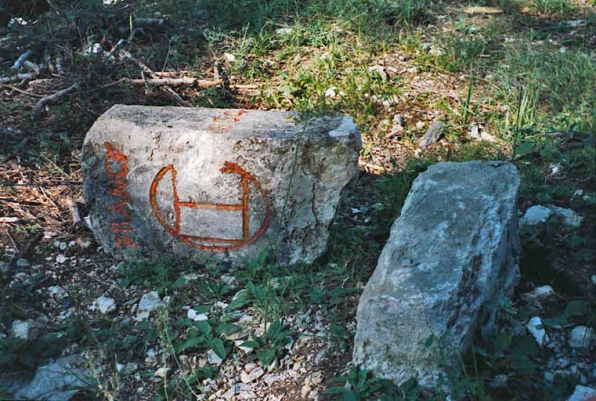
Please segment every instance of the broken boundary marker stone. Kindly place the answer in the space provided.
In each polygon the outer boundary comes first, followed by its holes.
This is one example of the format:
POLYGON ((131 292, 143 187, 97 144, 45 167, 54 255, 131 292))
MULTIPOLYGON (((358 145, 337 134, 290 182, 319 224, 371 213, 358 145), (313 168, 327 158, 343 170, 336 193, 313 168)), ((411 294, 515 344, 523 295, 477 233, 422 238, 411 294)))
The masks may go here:
POLYGON ((132 106, 115 105, 98 119, 85 138, 82 161, 84 197, 90 208, 90 226, 101 245, 115 256, 129 259, 154 257, 166 254, 204 258, 212 256, 234 262, 244 261, 257 256, 265 249, 274 250, 279 263, 311 262, 326 250, 329 226, 336 212, 342 190, 357 173, 361 139, 352 118, 338 115, 316 117, 302 121, 297 113, 223 109, 132 106))
POLYGON ((421 386, 432 387, 440 383, 440 376, 456 370, 461 354, 468 349, 478 328, 488 335, 494 331, 499 298, 510 295, 519 277, 519 249, 517 203, 521 176, 514 165, 501 162, 469 162, 465 163, 440 163, 430 167, 415 180, 399 217, 392 226, 390 236, 379 259, 378 264, 359 301, 354 351, 354 362, 379 376, 401 384, 412 377, 417 377, 421 386))

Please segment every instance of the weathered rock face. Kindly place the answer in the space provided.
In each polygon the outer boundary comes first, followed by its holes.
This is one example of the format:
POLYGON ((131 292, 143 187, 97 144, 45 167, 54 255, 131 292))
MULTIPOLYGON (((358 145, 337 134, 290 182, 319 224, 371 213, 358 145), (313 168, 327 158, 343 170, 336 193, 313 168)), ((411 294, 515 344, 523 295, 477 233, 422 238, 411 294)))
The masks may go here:
POLYGON ((357 312, 358 326, 355 341, 354 360, 356 364, 372 370, 379 376, 401 383, 413 376, 417 376, 424 387, 434 385, 445 366, 457 362, 457 353, 466 350, 477 327, 481 326, 489 334, 496 316, 487 305, 501 294, 509 295, 518 278, 519 241, 517 230, 517 196, 520 183, 519 173, 513 165, 499 162, 470 162, 466 163, 440 163, 431 167, 416 179, 399 217, 392 227, 390 237, 379 259, 377 268, 365 288, 357 312))
POLYGON ((356 174, 360 137, 351 118, 340 116, 321 117, 300 123, 296 113, 190 108, 115 106, 96 121, 85 139, 82 162, 84 194, 91 211, 90 224, 97 238, 106 250, 125 258, 151 257, 168 254, 205 258, 209 256, 236 261, 250 259, 266 249, 274 250, 280 263, 311 262, 326 250, 329 224, 335 214, 342 190, 356 174))

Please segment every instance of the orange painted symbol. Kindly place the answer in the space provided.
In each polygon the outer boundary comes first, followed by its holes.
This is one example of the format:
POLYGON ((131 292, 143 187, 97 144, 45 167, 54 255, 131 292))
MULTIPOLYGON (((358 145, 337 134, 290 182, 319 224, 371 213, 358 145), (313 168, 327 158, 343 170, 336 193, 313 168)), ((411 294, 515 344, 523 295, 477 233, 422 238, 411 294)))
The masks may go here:
POLYGON ((240 176, 240 182, 242 190, 242 200, 240 204, 205 203, 191 201, 187 202, 180 201, 176 185, 177 172, 173 165, 164 166, 157 174, 151 183, 149 198, 154 215, 167 232, 187 245, 198 249, 219 252, 237 250, 255 241, 265 233, 268 228, 271 217, 271 208, 269 198, 256 178, 236 164, 226 161, 220 171, 225 174, 236 174, 240 176), (203 209, 233 211, 242 211, 242 238, 225 238, 198 236, 181 233, 181 207, 196 209, 203 209), (161 181, 170 172, 173 192, 173 205, 175 217, 174 226, 170 225, 162 215, 159 209, 157 201, 157 191, 161 181), (265 215, 261 225, 251 236, 250 229, 249 198, 250 193, 250 183, 260 192, 265 204, 265 215), (211 243, 223 245, 211 245, 211 243))

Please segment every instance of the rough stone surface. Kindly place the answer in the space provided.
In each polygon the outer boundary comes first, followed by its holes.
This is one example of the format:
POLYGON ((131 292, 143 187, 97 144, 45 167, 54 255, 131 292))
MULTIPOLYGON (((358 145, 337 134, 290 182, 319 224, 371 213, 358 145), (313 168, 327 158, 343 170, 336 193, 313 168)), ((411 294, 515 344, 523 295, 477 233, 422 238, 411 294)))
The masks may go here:
POLYGON ((595 396, 596 398, 596 389, 585 386, 577 385, 573 393, 567 401, 592 401, 595 396))
POLYGON ((422 385, 431 386, 435 384, 445 365, 458 360, 456 354, 467 349, 478 326, 489 335, 493 330, 496 310, 487 306, 502 294, 510 295, 519 276, 518 266, 519 250, 517 211, 517 198, 520 182, 519 172, 512 164, 498 162, 470 162, 466 163, 440 163, 431 167, 416 179, 399 217, 392 227, 390 237, 380 257, 376 270, 366 286, 360 301, 357 314, 358 326, 355 340, 354 363, 373 371, 379 376, 401 383, 417 374, 422 385), (431 338, 441 339, 430 343, 431 338))
POLYGON ((77 357, 65 357, 40 367, 36 371, 32 378, 19 380, 11 384, 6 382, 7 390, 13 394, 14 399, 23 400, 58 401, 68 401, 81 389, 86 387, 88 383, 92 382, 86 373, 77 366, 77 357))
POLYGON ((147 258, 167 254, 205 258, 213 256, 234 262, 253 258, 266 249, 276 249, 278 261, 284 263, 311 262, 326 250, 329 226, 335 214, 342 190, 357 173, 358 152, 361 146, 358 131, 351 118, 342 116, 317 117, 305 123, 296 113, 191 108, 115 106, 97 120, 85 138, 82 161, 84 196, 90 208, 90 225, 100 243, 109 253, 126 258, 147 258))

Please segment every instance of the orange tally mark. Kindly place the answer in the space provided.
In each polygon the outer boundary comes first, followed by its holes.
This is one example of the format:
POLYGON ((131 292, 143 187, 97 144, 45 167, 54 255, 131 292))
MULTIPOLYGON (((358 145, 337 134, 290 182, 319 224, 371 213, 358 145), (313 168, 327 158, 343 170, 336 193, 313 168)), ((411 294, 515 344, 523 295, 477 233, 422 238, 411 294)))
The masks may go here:
POLYGON ((124 247, 137 248, 138 244, 128 235, 133 233, 133 229, 130 220, 130 214, 127 209, 130 201, 130 196, 127 190, 128 184, 127 176, 129 171, 128 166, 128 157, 122 153, 116 150, 110 142, 105 142, 106 152, 105 170, 109 179, 110 188, 107 193, 120 199, 106 208, 118 215, 120 219, 110 223, 111 232, 113 232, 116 243, 119 247, 124 247), (120 167, 116 172, 112 167, 116 164, 120 167))

